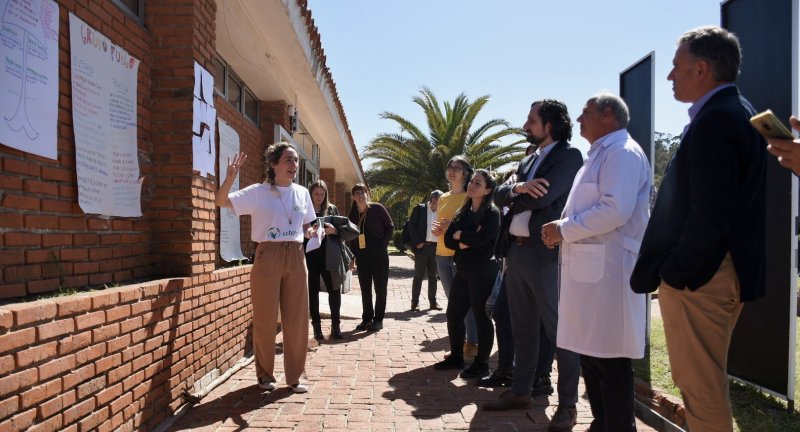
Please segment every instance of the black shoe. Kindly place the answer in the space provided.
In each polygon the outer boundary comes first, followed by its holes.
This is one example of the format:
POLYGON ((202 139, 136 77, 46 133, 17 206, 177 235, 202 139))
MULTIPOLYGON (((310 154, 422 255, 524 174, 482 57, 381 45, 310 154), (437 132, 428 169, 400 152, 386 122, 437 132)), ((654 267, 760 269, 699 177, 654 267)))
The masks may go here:
POLYGON ((314 335, 314 339, 321 340, 325 339, 321 329, 321 324, 319 323, 312 323, 313 331, 314 335))
POLYGON ((442 310, 442 306, 441 308, 437 303, 433 303, 430 305, 430 309, 433 310, 442 310))
POLYGON ((532 391, 531 396, 534 397, 547 395, 548 396, 553 394, 554 390, 551 383, 549 376, 539 377, 535 380, 532 391))
POLYGON ((380 331, 383 327, 382 322, 380 321, 374 321, 367 326, 367 331, 371 331, 373 332, 380 331))
POLYGON ((462 356, 458 356, 450 355, 444 360, 434 364, 433 368, 437 370, 464 369, 464 361, 462 356))
POLYGON ((340 329, 340 326, 337 322, 336 324, 332 324, 331 333, 332 340, 333 339, 343 339, 343 336, 340 329))
POLYGON ((358 331, 366 331, 371 322, 372 321, 363 321, 355 327, 355 330, 358 331))
POLYGON ((513 369, 506 370, 498 369, 491 374, 477 380, 476 384, 481 387, 506 387, 511 386, 513 379, 513 369))
POLYGON ((412 302, 411 306, 410 311, 418 311, 420 310, 418 304, 419 303, 416 303, 412 302))
POLYGON ((488 364, 483 362, 473 362, 467 369, 461 372, 460 377, 464 379, 470 379, 482 377, 486 375, 489 371, 488 364))

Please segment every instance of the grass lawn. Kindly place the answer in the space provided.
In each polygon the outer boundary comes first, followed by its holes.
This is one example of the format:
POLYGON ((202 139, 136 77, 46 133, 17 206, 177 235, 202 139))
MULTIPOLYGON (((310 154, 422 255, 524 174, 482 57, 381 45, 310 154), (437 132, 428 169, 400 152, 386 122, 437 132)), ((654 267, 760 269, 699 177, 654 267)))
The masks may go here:
MULTIPOLYGON (((749 386, 731 381, 731 395, 735 426, 736 431, 756 432, 779 431, 800 431, 800 415, 797 411, 797 406, 794 413, 787 412, 787 402, 762 392, 749 386)), ((651 347, 643 360, 634 360, 634 368, 636 376, 669 394, 680 397, 680 393, 672 382, 662 321, 659 317, 654 316, 651 321, 651 347)), ((800 400, 800 381, 796 374, 794 401, 800 400)), ((796 364, 800 365, 800 351, 796 351, 796 364)), ((800 322, 797 330, 800 335, 800 322)))

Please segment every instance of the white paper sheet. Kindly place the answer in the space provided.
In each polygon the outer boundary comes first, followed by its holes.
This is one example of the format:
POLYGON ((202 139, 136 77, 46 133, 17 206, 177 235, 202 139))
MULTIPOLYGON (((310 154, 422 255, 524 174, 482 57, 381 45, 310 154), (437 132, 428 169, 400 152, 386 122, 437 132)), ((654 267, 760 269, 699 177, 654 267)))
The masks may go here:
POLYGON ((141 181, 138 161, 137 122, 138 60, 70 12, 69 19, 72 77, 72 109, 79 205, 85 213, 113 216, 141 216, 141 181))
POLYGON ((0 143, 13 148, 52 159, 57 159, 57 120, 58 116, 59 54, 58 40, 59 30, 59 8, 54 0, 0 0, 0 58, 4 64, 0 71, 0 122, 0 143))
MULTIPOLYGON (((239 217, 230 209, 222 207, 220 217, 220 255, 222 259, 228 262, 245 258, 241 251, 240 230, 240 226, 239 217)), ((220 182, 224 182, 227 174, 227 156, 240 152, 240 141, 238 133, 220 118, 219 122, 220 142, 220 156, 219 160, 220 170, 220 182)), ((232 185, 231 192, 235 191, 239 189, 239 178, 237 176, 232 185)))

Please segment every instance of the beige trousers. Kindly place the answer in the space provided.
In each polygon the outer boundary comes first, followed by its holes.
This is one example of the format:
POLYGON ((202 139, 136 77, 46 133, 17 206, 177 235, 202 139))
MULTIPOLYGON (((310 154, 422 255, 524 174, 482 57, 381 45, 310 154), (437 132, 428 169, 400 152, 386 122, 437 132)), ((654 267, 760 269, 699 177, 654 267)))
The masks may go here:
POLYGON ((743 306, 740 300, 740 284, 729 252, 716 273, 709 282, 695 291, 673 289, 662 281, 659 298, 673 380, 682 393, 688 426, 692 432, 720 431, 733 431, 732 413, 729 395, 729 381, 727 373, 728 351, 733 330, 743 306))
POLYGON ((256 249, 255 260, 250 277, 251 296, 253 311, 253 342, 257 376, 270 378, 274 381, 275 342, 279 311, 282 321, 285 378, 288 385, 298 384, 304 370, 308 344, 308 327, 309 323, 307 273, 302 242, 261 242, 256 249))

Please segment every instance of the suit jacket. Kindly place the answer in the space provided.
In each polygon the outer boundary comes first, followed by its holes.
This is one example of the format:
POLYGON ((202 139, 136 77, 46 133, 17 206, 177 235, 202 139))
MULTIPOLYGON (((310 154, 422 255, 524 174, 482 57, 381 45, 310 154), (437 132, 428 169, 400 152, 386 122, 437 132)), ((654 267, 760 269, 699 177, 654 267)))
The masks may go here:
MULTIPOLYGON (((505 256, 509 245, 509 234, 508 229, 513 215, 528 210, 532 211, 529 223, 530 241, 535 253, 544 257, 557 261, 559 248, 548 249, 541 240, 541 228, 543 224, 559 219, 564 207, 576 174, 583 164, 583 158, 580 151, 565 141, 560 141, 553 144, 553 149, 548 153, 540 164, 534 178, 545 178, 549 183, 548 193, 541 198, 534 198, 527 194, 522 194, 512 197, 512 190, 515 184, 506 184, 498 186, 494 196, 495 204, 501 208, 505 206, 511 207, 503 220, 495 249, 495 255, 499 257, 505 256)), ((525 157, 520 163, 516 173, 518 181, 526 179, 534 163, 534 153, 525 157)))
POLYGON ((763 296, 765 287, 766 175, 766 142, 750 124, 749 119, 756 112, 748 101, 740 95, 737 88, 729 87, 714 94, 700 110, 685 132, 678 149, 669 164, 662 182, 631 279, 631 288, 638 293, 653 292, 662 281, 674 288, 696 290, 709 281, 717 271, 726 254, 730 252, 741 287, 741 301, 747 301, 763 296))
POLYGON ((409 235, 411 239, 412 251, 416 252, 416 246, 420 243, 425 243, 428 229, 427 222, 427 218, 428 202, 427 202, 416 205, 413 209, 409 221, 409 235))

